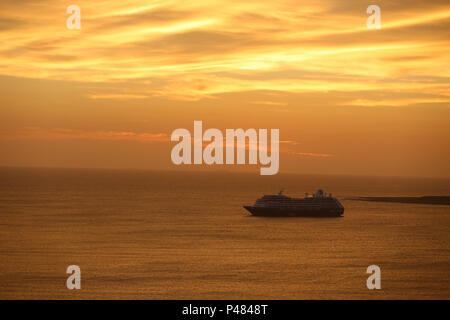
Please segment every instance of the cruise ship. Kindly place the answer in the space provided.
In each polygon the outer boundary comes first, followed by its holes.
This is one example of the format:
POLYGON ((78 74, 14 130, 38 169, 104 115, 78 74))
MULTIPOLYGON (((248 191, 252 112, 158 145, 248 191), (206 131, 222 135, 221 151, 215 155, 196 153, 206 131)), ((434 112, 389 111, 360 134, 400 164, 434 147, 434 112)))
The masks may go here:
POLYGON ((261 198, 257 199, 253 206, 244 206, 252 215, 257 216, 286 217, 338 217, 342 216, 344 212, 344 208, 338 199, 334 198, 331 193, 327 194, 323 192, 320 188, 316 193, 311 196, 307 193, 304 198, 293 198, 283 195, 281 190, 277 195, 265 195, 261 198))

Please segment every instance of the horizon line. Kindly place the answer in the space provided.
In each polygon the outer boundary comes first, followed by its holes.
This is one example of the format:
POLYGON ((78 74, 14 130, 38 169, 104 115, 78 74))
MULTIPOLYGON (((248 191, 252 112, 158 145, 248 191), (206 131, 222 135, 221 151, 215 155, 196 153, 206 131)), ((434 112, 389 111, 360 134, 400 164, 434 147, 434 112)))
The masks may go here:
MULTIPOLYGON (((173 173, 177 172, 186 173, 207 173, 212 170, 215 173, 247 174, 252 175, 254 174, 260 176, 258 172, 251 172, 250 170, 234 169, 212 169, 212 167, 203 166, 201 167, 189 169, 162 169, 140 168, 96 167, 75 167, 53 166, 42 166, 38 165, 34 166, 24 166, 4 165, 0 165, 0 169, 45 169, 78 170, 94 170, 117 171, 136 171, 159 172, 168 172, 173 173)), ((450 176, 422 176, 400 175, 372 175, 352 173, 318 173, 314 172, 310 173, 287 171, 285 172, 280 172, 275 175, 268 177, 275 177, 279 175, 285 176, 286 175, 315 176, 337 176, 356 177, 361 178, 365 177, 370 178, 395 178, 418 179, 450 180, 450 176)))

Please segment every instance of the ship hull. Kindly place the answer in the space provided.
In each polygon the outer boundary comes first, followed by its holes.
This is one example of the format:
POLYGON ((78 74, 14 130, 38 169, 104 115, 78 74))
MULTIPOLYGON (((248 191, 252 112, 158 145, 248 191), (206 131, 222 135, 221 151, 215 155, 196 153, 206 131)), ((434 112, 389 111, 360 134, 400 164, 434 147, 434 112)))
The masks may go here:
POLYGON ((244 206, 245 209, 250 212, 253 216, 270 217, 338 217, 342 216, 344 212, 344 208, 327 208, 317 209, 299 208, 295 209, 289 208, 276 208, 264 207, 244 206))

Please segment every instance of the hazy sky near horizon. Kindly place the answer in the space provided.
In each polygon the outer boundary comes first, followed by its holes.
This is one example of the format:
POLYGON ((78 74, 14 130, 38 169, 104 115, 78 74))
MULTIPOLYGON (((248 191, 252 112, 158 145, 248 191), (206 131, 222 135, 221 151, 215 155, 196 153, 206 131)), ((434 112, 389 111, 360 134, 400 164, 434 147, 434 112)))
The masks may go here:
POLYGON ((193 132, 193 120, 202 120, 205 128, 280 128, 280 172, 333 173, 450 177, 450 9, 449 1, 376 1, 381 9, 381 30, 368 30, 366 8, 374 2, 356 0, 282 1, 153 1, 130 0, 116 1, 2 0, 0 4, 0 150, 0 165, 120 168, 177 169, 170 160, 171 132, 177 128, 186 128, 193 132), (76 3, 81 9, 81 30, 68 30, 66 7, 76 3))

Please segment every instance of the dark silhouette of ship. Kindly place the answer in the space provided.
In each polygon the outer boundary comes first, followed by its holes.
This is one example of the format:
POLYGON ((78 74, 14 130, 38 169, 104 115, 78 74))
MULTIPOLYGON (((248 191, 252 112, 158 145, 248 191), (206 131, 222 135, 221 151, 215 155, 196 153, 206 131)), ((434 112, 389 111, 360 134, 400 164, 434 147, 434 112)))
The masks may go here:
POLYGON ((284 217, 338 217, 343 215, 344 208, 338 199, 334 198, 331 193, 327 195, 320 189, 310 197, 307 192, 304 198, 292 198, 282 194, 283 190, 276 195, 265 195, 261 198, 257 199, 253 206, 244 206, 252 215, 257 216, 284 217))

